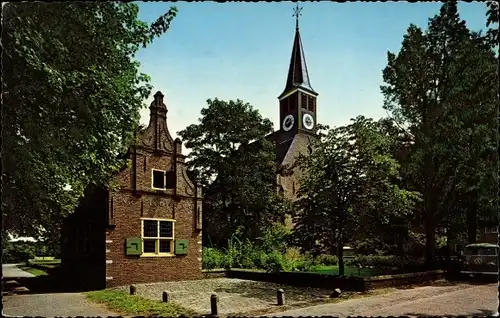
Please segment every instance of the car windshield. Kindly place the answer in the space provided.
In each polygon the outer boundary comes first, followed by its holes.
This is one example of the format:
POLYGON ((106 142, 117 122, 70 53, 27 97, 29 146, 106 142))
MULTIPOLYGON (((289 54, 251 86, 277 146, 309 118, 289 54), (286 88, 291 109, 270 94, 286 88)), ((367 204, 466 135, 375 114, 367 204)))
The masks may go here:
POLYGON ((496 255, 496 248, 494 247, 486 247, 472 246, 468 246, 470 247, 466 247, 464 253, 466 255, 485 255, 483 256, 490 255, 496 255))

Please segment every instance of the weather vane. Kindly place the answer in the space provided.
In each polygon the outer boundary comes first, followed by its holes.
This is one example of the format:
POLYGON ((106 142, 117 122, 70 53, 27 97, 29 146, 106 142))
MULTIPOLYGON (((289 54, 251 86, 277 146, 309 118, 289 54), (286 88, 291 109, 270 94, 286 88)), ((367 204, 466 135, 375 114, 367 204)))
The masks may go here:
POLYGON ((293 16, 297 17, 296 18, 296 27, 298 30, 299 20, 299 16, 301 16, 302 7, 299 7, 299 4, 297 0, 297 4, 295 9, 294 7, 294 12, 293 16))

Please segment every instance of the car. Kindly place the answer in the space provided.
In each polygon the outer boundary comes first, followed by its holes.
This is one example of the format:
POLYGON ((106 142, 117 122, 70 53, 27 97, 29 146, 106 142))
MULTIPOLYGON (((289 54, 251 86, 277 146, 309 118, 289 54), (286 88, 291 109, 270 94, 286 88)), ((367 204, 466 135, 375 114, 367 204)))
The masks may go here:
POLYGON ((472 276, 494 275, 498 275, 498 257, 499 247, 495 244, 485 243, 467 244, 461 254, 461 268, 460 273, 465 275, 472 276))

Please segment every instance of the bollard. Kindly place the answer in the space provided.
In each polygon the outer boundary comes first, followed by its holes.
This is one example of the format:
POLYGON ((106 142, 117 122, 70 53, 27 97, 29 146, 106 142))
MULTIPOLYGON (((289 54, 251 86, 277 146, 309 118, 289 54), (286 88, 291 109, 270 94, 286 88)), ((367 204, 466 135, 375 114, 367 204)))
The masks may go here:
POLYGON ((133 285, 131 285, 130 288, 130 295, 135 295, 136 293, 136 287, 133 285))
POLYGON ((278 289, 277 292, 277 303, 280 307, 281 306, 285 304, 285 294, 283 289, 278 289))
POLYGON ((169 295, 167 291, 164 291, 162 295, 162 298, 163 302, 168 303, 169 299, 169 295))
POLYGON ((216 294, 212 294, 211 297, 211 316, 214 317, 218 316, 218 312, 217 307, 218 298, 216 294))

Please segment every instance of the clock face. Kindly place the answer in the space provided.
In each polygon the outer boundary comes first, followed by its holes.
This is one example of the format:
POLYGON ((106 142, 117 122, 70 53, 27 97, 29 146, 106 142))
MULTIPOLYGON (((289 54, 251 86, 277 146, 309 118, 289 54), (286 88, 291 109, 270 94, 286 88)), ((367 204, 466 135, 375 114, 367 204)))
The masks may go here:
POLYGON ((309 114, 304 114, 303 117, 303 124, 304 128, 309 129, 309 130, 313 129, 314 125, 314 118, 309 114))
POLYGON ((289 131, 294 125, 294 119, 293 115, 289 114, 284 118, 282 126, 284 131, 289 131))

